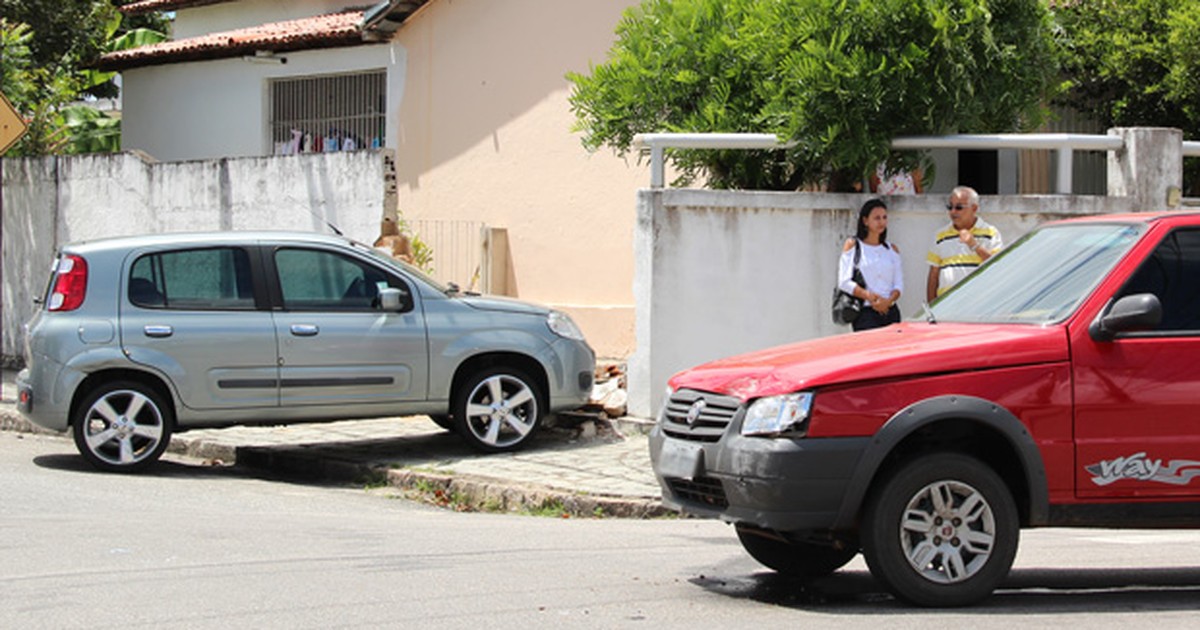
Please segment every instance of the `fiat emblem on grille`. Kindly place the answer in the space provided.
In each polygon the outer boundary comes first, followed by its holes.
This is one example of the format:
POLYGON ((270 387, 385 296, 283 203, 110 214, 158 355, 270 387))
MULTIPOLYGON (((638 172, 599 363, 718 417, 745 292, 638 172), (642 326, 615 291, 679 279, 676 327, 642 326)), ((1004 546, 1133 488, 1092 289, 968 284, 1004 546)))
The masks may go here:
POLYGON ((690 425, 694 424, 706 406, 705 400, 701 399, 694 402, 689 409, 686 415, 686 424, 690 425))

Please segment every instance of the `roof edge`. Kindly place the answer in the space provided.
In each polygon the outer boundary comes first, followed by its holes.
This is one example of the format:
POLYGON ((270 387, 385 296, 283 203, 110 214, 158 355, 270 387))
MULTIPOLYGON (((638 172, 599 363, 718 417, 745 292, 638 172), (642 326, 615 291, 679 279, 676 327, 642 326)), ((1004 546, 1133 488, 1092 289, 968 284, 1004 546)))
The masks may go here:
POLYGON ((230 2, 236 0, 139 0, 116 8, 125 15, 137 15, 161 11, 170 11, 187 8, 230 2))
POLYGON ((284 52, 355 46, 376 43, 365 36, 361 26, 363 12, 358 9, 344 12, 264 24, 258 26, 206 34, 180 40, 173 40, 105 54, 93 66, 103 71, 121 71, 139 67, 168 64, 177 62, 225 59, 264 52, 284 52))

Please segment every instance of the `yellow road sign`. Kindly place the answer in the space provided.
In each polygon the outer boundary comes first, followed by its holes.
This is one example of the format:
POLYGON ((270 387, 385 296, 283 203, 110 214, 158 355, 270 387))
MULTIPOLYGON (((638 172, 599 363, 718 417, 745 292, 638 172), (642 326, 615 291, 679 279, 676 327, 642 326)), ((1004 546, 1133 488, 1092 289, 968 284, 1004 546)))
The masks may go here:
POLYGON ((5 152, 23 136, 27 129, 26 123, 6 97, 0 92, 0 155, 5 152))

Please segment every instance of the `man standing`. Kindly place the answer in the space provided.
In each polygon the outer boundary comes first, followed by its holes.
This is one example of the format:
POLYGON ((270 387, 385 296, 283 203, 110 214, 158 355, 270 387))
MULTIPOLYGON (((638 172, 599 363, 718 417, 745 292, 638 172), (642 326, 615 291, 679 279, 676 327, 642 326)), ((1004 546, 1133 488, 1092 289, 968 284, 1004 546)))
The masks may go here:
POLYGON ((927 281, 926 296, 929 303, 970 274, 984 261, 1001 249, 1002 239, 999 230, 977 216, 979 196, 971 187, 959 186, 951 192, 947 206, 951 219, 950 223, 938 231, 927 257, 930 267, 927 281))

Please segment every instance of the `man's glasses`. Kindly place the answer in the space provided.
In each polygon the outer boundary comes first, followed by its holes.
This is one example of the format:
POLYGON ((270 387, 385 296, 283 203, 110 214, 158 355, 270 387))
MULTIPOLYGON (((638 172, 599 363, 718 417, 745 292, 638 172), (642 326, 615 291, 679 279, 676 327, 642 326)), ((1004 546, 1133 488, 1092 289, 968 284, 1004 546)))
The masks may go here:
POLYGON ((947 210, 964 210, 970 207, 968 204, 949 204, 949 202, 946 206, 947 210))

